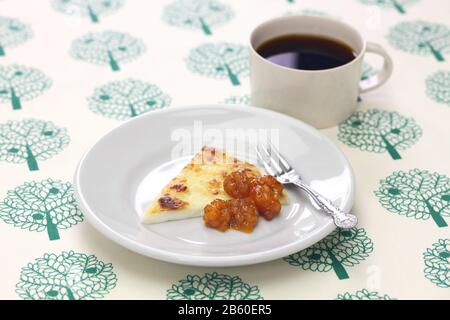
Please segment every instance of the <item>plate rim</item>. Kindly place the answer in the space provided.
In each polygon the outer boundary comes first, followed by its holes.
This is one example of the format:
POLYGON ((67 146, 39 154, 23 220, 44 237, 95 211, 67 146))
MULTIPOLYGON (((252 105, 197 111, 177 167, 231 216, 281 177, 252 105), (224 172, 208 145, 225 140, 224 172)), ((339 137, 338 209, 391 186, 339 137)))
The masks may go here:
POLYGON ((347 157, 332 140, 315 128, 296 118, 268 109, 244 105, 218 104, 191 104, 174 106, 155 110, 139 116, 122 122, 104 134, 83 154, 78 163, 74 174, 73 181, 74 196, 86 219, 97 231, 107 238, 129 250, 154 259, 182 265, 210 267, 228 267, 258 264, 278 259, 302 250, 320 241, 332 232, 335 228, 332 218, 318 230, 314 236, 299 242, 295 241, 287 245, 266 251, 249 254, 217 257, 205 256, 195 256, 195 258, 188 254, 182 254, 147 246, 137 241, 130 239, 106 225, 95 213, 84 198, 79 179, 84 162, 87 156, 99 143, 110 135, 133 122, 138 121, 164 114, 183 110, 207 108, 220 110, 227 109, 238 109, 249 110, 255 114, 268 115, 294 124, 310 131, 324 139, 335 151, 349 170, 350 180, 348 200, 340 205, 341 209, 350 210, 354 204, 355 192, 355 178, 353 169, 347 157))

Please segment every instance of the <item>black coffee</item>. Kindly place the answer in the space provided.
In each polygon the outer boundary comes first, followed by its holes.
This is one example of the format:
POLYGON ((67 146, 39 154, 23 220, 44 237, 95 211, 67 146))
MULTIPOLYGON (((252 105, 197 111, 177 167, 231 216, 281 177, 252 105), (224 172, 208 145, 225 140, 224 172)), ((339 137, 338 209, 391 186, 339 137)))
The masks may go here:
POLYGON ((340 66, 352 61, 355 57, 355 53, 351 47, 341 41, 325 37, 312 35, 292 34, 274 38, 265 42, 257 48, 257 52, 266 59, 276 64, 286 67, 305 70, 320 70, 332 68, 340 66))

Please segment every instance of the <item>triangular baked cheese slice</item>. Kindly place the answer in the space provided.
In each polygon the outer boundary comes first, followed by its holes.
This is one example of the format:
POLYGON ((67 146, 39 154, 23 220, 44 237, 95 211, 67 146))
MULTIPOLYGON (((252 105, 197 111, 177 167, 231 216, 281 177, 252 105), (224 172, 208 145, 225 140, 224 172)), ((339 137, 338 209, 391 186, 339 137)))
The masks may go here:
POLYGON ((167 184, 156 198, 149 206, 142 218, 141 222, 145 224, 150 224, 163 222, 173 220, 179 220, 202 216, 204 207, 215 199, 222 199, 227 200, 232 198, 223 190, 223 182, 226 175, 237 170, 248 170, 256 176, 260 176, 261 174, 257 167, 247 162, 241 161, 233 157, 228 156, 226 152, 212 147, 203 147, 201 151, 182 169, 180 173, 167 184))

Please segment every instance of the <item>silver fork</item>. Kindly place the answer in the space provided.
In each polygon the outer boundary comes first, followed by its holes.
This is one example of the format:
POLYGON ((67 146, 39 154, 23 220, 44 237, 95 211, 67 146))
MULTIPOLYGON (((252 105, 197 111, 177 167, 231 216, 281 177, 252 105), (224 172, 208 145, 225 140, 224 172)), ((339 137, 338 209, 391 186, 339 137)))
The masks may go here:
POLYGON ((269 142, 270 150, 264 145, 258 145, 256 148, 256 152, 258 159, 264 167, 268 174, 275 176, 280 183, 285 184, 292 184, 297 186, 301 189, 306 192, 319 208, 333 217, 334 223, 337 227, 346 229, 354 227, 357 223, 357 217, 349 213, 345 212, 333 204, 333 202, 323 196, 305 184, 298 173, 290 166, 288 162, 273 145, 271 142, 269 142))

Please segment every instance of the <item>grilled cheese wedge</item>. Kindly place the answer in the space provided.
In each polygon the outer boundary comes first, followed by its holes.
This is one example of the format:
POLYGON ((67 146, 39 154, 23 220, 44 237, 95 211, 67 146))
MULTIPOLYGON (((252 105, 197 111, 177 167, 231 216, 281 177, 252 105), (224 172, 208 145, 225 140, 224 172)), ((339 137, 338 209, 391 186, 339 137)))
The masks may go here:
MULTIPOLYGON (((182 169, 180 173, 167 184, 156 198, 149 206, 141 220, 142 224, 150 224, 159 223, 172 220, 180 220, 202 216, 204 207, 215 199, 220 199, 227 200, 232 198, 223 190, 223 182, 226 175, 237 170, 245 170, 256 176, 260 176, 261 174, 257 167, 250 163, 241 161, 235 158, 230 156, 224 151, 210 147, 203 147, 201 151, 182 169)), ((286 204, 287 198, 284 193, 280 201, 286 204)))

